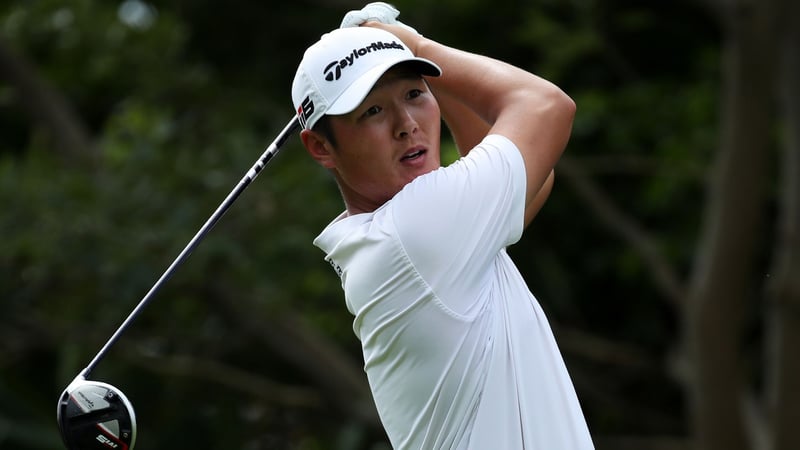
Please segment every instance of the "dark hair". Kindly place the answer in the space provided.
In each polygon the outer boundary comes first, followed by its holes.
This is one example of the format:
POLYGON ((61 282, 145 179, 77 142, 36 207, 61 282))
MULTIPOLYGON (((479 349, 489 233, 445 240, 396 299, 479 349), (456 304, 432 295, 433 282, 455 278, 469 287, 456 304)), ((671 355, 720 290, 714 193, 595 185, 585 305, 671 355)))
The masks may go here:
POLYGON ((321 116, 311 129, 320 134, 328 140, 334 148, 337 148, 338 146, 331 124, 330 119, 329 121, 330 116, 326 115, 321 116))

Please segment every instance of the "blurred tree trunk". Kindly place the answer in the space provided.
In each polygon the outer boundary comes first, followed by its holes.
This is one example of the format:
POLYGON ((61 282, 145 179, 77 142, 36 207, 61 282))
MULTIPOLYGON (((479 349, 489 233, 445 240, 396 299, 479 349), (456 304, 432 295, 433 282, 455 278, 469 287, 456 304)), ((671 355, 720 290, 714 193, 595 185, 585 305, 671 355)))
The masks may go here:
POLYGON ((14 52, 0 35, 0 78, 5 78, 14 89, 16 99, 22 109, 37 123, 48 132, 54 148, 65 163, 74 165, 76 162, 93 164, 97 162, 97 156, 85 125, 72 108, 68 100, 48 84, 24 58, 14 52))
POLYGON ((748 422, 745 407, 748 387, 741 356, 744 314, 756 288, 752 278, 765 204, 764 196, 774 114, 776 29, 780 0, 751 1, 719 0, 712 3, 723 26, 723 46, 720 143, 714 164, 713 178, 708 189, 703 227, 689 280, 687 304, 685 310, 685 341, 689 363, 688 393, 691 421, 698 449, 706 450, 741 450, 752 448, 756 423, 748 422))
MULTIPOLYGON (((772 358, 770 368, 771 395, 773 443, 773 450, 789 450, 800 449, 800 432, 796 429, 800 419, 800 361, 797 350, 800 346, 800 29, 790 27, 786 32, 782 49, 783 63, 781 73, 781 96, 786 132, 781 164, 782 174, 779 225, 771 274, 773 283, 768 291, 771 305, 769 322, 771 337, 767 351, 772 358)), ((800 3, 791 1, 786 17, 800 17, 800 3)))

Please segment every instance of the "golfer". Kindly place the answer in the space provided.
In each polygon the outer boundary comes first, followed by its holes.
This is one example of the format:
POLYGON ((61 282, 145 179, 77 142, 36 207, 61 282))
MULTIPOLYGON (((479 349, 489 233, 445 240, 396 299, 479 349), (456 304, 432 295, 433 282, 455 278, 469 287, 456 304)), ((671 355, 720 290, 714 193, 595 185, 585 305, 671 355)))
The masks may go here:
MULTIPOLYGON (((550 194, 554 168, 568 141, 575 110, 574 102, 555 85, 509 64, 442 45, 393 20, 390 16, 363 14, 360 26, 338 29, 324 35, 305 52, 292 86, 293 102, 303 127, 300 139, 313 159, 332 173, 341 192, 346 210, 332 221, 314 241, 340 276, 347 307, 354 316, 353 329, 362 344, 364 367, 380 418, 394 449, 547 450, 585 450, 594 448, 576 394, 544 313, 505 249, 519 240, 550 194), (440 137, 442 117, 455 140, 462 158, 447 167, 440 167, 440 137)), ((392 8, 384 4, 371 4, 367 8, 392 8)))

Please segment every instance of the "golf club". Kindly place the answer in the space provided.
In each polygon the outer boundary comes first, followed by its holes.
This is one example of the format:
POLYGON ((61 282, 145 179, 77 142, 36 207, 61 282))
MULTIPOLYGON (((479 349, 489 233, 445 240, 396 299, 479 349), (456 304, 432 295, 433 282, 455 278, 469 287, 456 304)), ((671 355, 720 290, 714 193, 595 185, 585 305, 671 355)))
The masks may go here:
POLYGON ((109 384, 87 379, 94 368, 166 281, 171 277, 180 264, 184 262, 205 236, 267 164, 279 151, 285 142, 301 124, 298 117, 294 116, 256 162, 224 200, 190 241, 90 362, 66 388, 59 399, 57 407, 57 420, 62 439, 69 450, 86 450, 101 449, 132 450, 135 444, 137 432, 135 413, 132 404, 120 390, 109 384))

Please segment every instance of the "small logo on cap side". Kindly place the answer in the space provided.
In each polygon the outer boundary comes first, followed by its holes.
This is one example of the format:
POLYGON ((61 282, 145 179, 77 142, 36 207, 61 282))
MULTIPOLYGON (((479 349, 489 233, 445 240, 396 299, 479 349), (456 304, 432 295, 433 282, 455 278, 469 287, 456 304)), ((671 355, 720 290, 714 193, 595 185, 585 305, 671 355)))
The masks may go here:
POLYGON ((302 127, 306 128, 307 121, 311 115, 313 115, 315 108, 313 101, 307 96, 302 102, 300 106, 297 111, 299 121, 302 127))
POLYGON ((405 50, 405 47, 395 41, 390 42, 375 42, 359 49, 354 49, 347 55, 344 58, 330 62, 323 70, 324 77, 326 81, 334 81, 340 79, 343 70, 353 65, 358 58, 374 51, 394 49, 397 50, 405 50))

